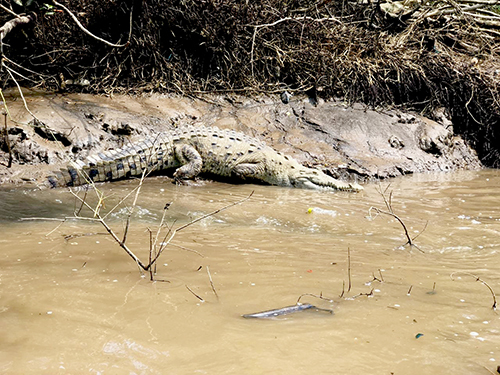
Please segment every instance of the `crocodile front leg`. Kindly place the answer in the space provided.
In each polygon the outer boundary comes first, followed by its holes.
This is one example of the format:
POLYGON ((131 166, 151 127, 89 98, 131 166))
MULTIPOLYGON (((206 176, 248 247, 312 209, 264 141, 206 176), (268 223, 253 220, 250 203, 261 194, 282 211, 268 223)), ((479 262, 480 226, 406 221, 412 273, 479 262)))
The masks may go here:
POLYGON ((203 164, 202 158, 198 152, 195 148, 189 145, 183 144, 185 145, 175 145, 175 154, 178 160, 182 166, 177 169, 174 174, 174 178, 177 180, 190 179, 195 177, 201 172, 203 164))
POLYGON ((258 178, 258 176, 262 174, 264 167, 263 163, 257 162, 254 163, 248 162, 246 163, 242 163, 235 166, 232 170, 233 174, 238 177, 244 180, 244 179, 248 178, 253 179, 258 178))

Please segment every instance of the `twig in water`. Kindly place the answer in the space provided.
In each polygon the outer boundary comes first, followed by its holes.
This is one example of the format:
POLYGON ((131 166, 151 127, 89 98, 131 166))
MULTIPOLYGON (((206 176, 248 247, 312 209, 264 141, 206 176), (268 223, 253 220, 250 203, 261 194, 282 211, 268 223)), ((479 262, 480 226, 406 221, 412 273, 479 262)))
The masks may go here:
POLYGON ((201 297, 198 295, 193 291, 186 285, 184 286, 197 298, 202 302, 205 302, 205 300, 201 297))
POLYGON ((206 267, 210 282, 210 283, 212 290, 217 298, 218 301, 219 297, 215 288, 214 285, 209 269, 208 265, 207 267, 206 267))
POLYGON ((381 282, 384 282, 384 279, 382 274, 382 270, 380 269, 378 269, 380 277, 381 282))
POLYGON ((404 222, 399 216, 394 213, 392 206, 392 190, 389 194, 389 198, 386 197, 387 187, 383 192, 379 185, 379 193, 382 197, 387 208, 387 211, 379 209, 379 208, 372 206, 368 210, 370 219, 372 216, 372 210, 379 214, 383 214, 391 216, 397 220, 401 225, 404 231, 407 241, 403 246, 409 245, 410 247, 414 247, 420 251, 420 252, 425 253, 418 246, 413 243, 414 239, 416 238, 426 229, 428 222, 426 223, 424 228, 418 235, 413 238, 409 235, 409 232, 404 222))
MULTIPOLYGON (((74 213, 75 216, 79 216, 84 206, 83 202, 80 202, 80 207, 77 209, 75 208, 74 213)), ((84 191, 84 194, 83 201, 86 201, 87 196, 88 192, 88 188, 87 187, 84 191)), ((75 199, 75 206, 76 208, 76 205, 77 201, 75 199)))
POLYGON ((423 229, 415 236, 412 238, 412 242, 422 234, 426 229, 428 225, 429 221, 427 220, 425 225, 423 229))
POLYGON ((348 255, 347 259, 348 267, 348 287, 347 292, 345 290, 345 280, 343 280, 342 292, 340 296, 341 299, 344 295, 346 293, 349 293, 351 289, 352 284, 351 281, 351 270, 350 253, 350 249, 348 246, 348 255))
POLYGON ((130 220, 137 203, 138 197, 145 178, 148 169, 144 169, 141 176, 139 183, 137 187, 136 192, 132 206, 129 210, 129 214, 128 214, 124 231, 123 238, 122 242, 125 243, 126 241, 129 228, 130 224, 130 220))
POLYGON ((435 291, 436 285, 436 281, 435 283, 434 281, 432 290, 426 293, 427 294, 432 295, 436 294, 436 289, 435 291))
POLYGON ((192 220, 192 221, 177 228, 172 231, 168 240, 164 241, 156 256, 152 261, 147 267, 146 270, 153 265, 165 249, 170 243, 176 234, 178 232, 199 221, 203 220, 203 219, 214 215, 227 209, 244 202, 250 198, 254 192, 253 190, 247 197, 242 199, 238 201, 227 205, 221 208, 204 215, 196 219, 192 220))
MULTIPOLYGON (((70 190, 71 194, 72 194, 78 199, 89 209, 94 213, 96 220, 102 224, 107 231, 115 240, 126 252, 126 253, 136 261, 137 265, 144 270, 148 270, 149 266, 148 265, 148 269, 133 252, 128 248, 124 242, 120 240, 114 232, 100 215, 97 210, 92 207, 85 201, 74 192, 70 190)), ((86 218, 78 217, 80 219, 84 219, 86 218)))
POLYGON ((345 290, 345 280, 343 280, 342 287, 342 291, 339 297, 340 298, 342 298, 344 296, 345 290))
POLYGON ((383 282, 383 280, 378 278, 374 275, 374 272, 372 272, 372 278, 371 282, 375 281, 382 282, 383 282))
POLYGON ((323 300, 325 300, 329 302, 333 302, 333 299, 327 298, 322 295, 322 292, 320 292, 320 295, 318 295, 310 293, 305 293, 299 296, 296 303, 300 303, 301 298, 305 296, 309 296, 323 300))
MULTIPOLYGON (((149 264, 150 264, 153 257, 153 245, 152 232, 149 227, 147 229, 149 233, 149 246, 150 244, 149 253, 149 264)), ((153 267, 149 268, 150 277, 150 281, 154 281, 153 272, 153 267)))
POLYGON ((350 253, 350 249, 348 246, 348 288, 347 293, 349 293, 351 289, 352 284, 351 281, 351 260, 350 253))
POLYGON ((359 294, 352 297, 350 298, 354 299, 357 298, 361 296, 365 296, 369 297, 374 295, 373 294, 374 289, 373 287, 369 293, 359 293, 359 294))
POLYGON ((496 311, 497 303, 496 297, 495 293, 489 284, 487 283, 479 277, 471 273, 463 271, 458 271, 453 273, 449 276, 454 282, 454 275, 461 274, 469 276, 474 278, 488 288, 493 298, 493 302, 492 309, 496 311))
POLYGON ((410 296, 413 286, 414 285, 411 285, 407 293, 408 296, 410 296))
MULTIPOLYGON (((161 230, 164 226, 165 219, 167 211, 173 202, 170 202, 165 204, 161 220, 156 233, 154 241, 152 247, 152 253, 150 256, 149 262, 151 262, 152 258, 156 257, 157 252, 158 238, 160 234, 161 230)), ((156 266, 156 262, 154 268, 154 273, 156 274, 157 267, 156 266)), ((169 227, 167 235, 171 232, 171 227, 169 227)))
POLYGON ((196 254, 201 257, 206 257, 203 254, 193 249, 191 249, 187 247, 172 243, 171 243, 168 245, 175 247, 179 248, 179 249, 195 253, 196 254))

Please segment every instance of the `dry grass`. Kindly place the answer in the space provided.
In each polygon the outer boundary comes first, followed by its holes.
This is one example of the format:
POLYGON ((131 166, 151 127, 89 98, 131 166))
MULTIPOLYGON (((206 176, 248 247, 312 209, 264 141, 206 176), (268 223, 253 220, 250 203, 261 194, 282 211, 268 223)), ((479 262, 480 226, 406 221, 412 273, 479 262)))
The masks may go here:
POLYGON ((18 34, 4 52, 12 59, 26 67, 46 75, 43 79, 35 78, 50 87, 60 87, 63 80, 82 78, 90 80, 90 86, 66 88, 93 92, 142 91, 173 91, 188 95, 204 92, 257 92, 274 93, 288 90, 326 98, 341 97, 347 102, 363 102, 371 106, 398 106, 416 109, 430 116, 436 108, 444 107, 454 122, 456 132, 461 133, 478 151, 480 158, 488 165, 499 166, 500 145, 499 54, 500 28, 498 12, 500 2, 491 1, 491 5, 477 4, 472 1, 432 1, 430 6, 415 0, 399 14, 386 13, 381 7, 385 2, 341 1, 293 1, 263 0, 247 2, 230 0, 184 1, 83 1, 70 0, 65 3, 79 18, 83 25, 95 34, 114 43, 123 43, 128 39, 130 12, 132 12, 133 28, 130 46, 123 48, 111 48, 83 34, 64 12, 49 13, 38 9, 39 20, 33 29, 18 34))

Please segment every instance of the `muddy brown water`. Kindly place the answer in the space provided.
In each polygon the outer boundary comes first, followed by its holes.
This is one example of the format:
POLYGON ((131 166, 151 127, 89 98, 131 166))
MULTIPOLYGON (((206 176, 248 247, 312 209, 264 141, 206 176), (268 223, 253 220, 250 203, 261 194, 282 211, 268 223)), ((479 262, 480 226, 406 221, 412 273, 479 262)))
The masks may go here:
MULTIPOLYGON (((428 220, 427 228, 415 241, 421 250, 400 246, 406 242, 400 225, 390 216, 367 218, 369 206, 384 207, 377 184, 368 184, 362 194, 330 193, 265 186, 210 183, 200 186, 175 186, 162 179, 147 179, 140 196, 126 243, 146 262, 149 238, 147 228, 156 229, 165 202, 173 202, 168 212, 168 222, 178 225, 254 193, 251 200, 190 226, 177 234, 174 243, 192 251, 169 246, 158 262, 157 278, 169 282, 152 282, 141 276, 135 264, 96 223, 70 220, 55 230, 58 223, 49 221, 17 221, 22 217, 38 216, 60 218, 72 214, 76 200, 65 190, 36 191, 0 189, 0 226, 2 230, 0 268, 0 373, 13 374, 347 374, 490 374, 500 365, 500 315, 491 309, 493 298, 487 287, 466 274, 449 275, 462 270, 478 276, 500 294, 500 171, 488 171, 417 175, 391 181, 393 210, 405 221, 412 236, 418 235, 428 220), (334 302, 304 296, 302 301, 335 311, 334 315, 308 311, 268 320, 244 319, 240 315, 292 305, 303 293, 322 294, 334 302), (348 287, 348 248, 351 255, 351 290, 340 299, 343 281, 348 287), (209 267, 218 298, 211 289, 206 268, 209 267), (199 301, 185 286, 206 301, 199 301), (63 235, 75 235, 66 241, 63 235)), ((106 194, 105 211, 109 209, 136 185, 134 180, 98 186, 106 194)), ((124 207, 108 217, 110 225, 121 233, 126 212, 124 207)))

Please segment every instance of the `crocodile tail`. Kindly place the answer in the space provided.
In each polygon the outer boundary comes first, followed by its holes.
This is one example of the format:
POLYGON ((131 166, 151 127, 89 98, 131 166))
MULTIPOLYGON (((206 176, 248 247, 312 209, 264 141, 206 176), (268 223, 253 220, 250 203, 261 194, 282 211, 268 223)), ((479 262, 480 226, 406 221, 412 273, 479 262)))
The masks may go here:
POLYGON ((48 183, 51 188, 64 187, 69 187, 78 186, 90 183, 91 179, 86 172, 81 166, 73 162, 68 164, 67 168, 62 168, 58 171, 53 171, 52 174, 48 176, 48 183))
POLYGON ((121 179, 133 176, 140 176, 144 170, 149 171, 163 168, 168 162, 168 158, 169 144, 165 142, 160 142, 161 138, 160 136, 154 142, 146 140, 129 146, 125 148, 114 150, 110 150, 87 157, 85 162, 79 160, 70 162, 66 168, 49 177, 49 184, 53 187, 68 187, 84 185, 94 182, 101 182, 121 179))

